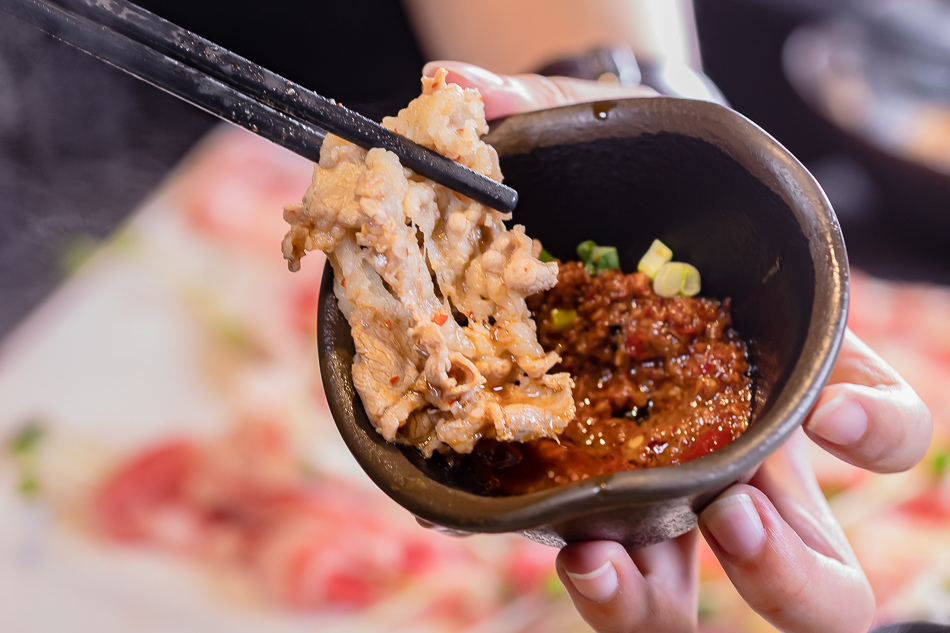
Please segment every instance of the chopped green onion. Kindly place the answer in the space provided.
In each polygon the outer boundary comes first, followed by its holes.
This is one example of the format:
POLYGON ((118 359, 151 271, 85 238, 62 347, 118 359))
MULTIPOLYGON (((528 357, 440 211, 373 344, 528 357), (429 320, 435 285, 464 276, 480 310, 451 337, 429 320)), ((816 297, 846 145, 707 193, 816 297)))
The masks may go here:
POLYGON ((556 574, 551 573, 544 585, 546 595, 551 598, 559 598, 565 594, 565 590, 563 585, 556 574))
POLYGON ((701 281, 698 270, 690 264, 679 262, 669 262, 660 267, 653 281, 653 290, 657 295, 669 298, 677 295, 694 296, 699 293, 701 286, 701 281))
POLYGON ((685 271, 685 277, 680 292, 683 296, 691 297, 695 296, 701 291, 701 278, 698 269, 691 265, 684 263, 685 271))
POLYGON ((700 591, 697 613, 701 623, 713 617, 718 612, 717 604, 707 596, 705 591, 700 591))
POLYGON ((660 267, 653 280, 653 290, 657 295, 668 298, 676 296, 680 291, 685 280, 685 272, 679 263, 669 262, 660 267))
POLYGON ((44 432, 42 426, 35 422, 30 422, 23 426, 10 440, 9 446, 10 450, 14 455, 23 456, 27 455, 35 450, 38 446, 44 432))
POLYGON ((572 309, 563 309, 555 308, 551 310, 550 316, 552 326, 555 331, 560 331, 572 326, 576 320, 577 316, 577 312, 572 309))
POLYGON ((79 270, 91 257, 102 244, 101 240, 87 234, 77 234, 69 237, 63 245, 59 260, 59 266, 62 272, 68 274, 72 274, 79 270))
POLYGON ((616 247, 600 246, 589 240, 578 245, 577 252, 584 264, 584 268, 587 273, 591 275, 596 275, 606 270, 615 269, 619 269, 619 256, 616 247))
POLYGON ((596 266, 598 266, 600 270, 619 269, 619 256, 616 247, 599 247, 595 251, 593 260, 596 266))
POLYGON ((637 270, 642 273, 646 274, 649 278, 653 279, 661 267, 672 260, 672 250, 659 240, 655 239, 645 255, 643 256, 638 264, 637 270))
POLYGON ((542 248, 539 254, 538 259, 542 262, 546 263, 547 262, 555 261, 555 259, 549 252, 542 248))
POLYGON ((950 466, 950 451, 943 450, 945 451, 940 451, 935 454, 932 460, 931 465, 933 472, 939 479, 950 466))
POLYGON ((44 434, 42 426, 34 421, 23 426, 9 441, 7 447, 19 472, 19 479, 18 490, 24 497, 32 497, 40 492, 40 484, 37 472, 38 468, 37 460, 40 442, 44 434))
POLYGON ((596 243, 591 240, 587 240, 578 244, 576 251, 581 260, 586 263, 591 259, 594 249, 597 248, 596 243))
POLYGON ((39 481, 32 472, 24 472, 21 476, 18 487, 19 493, 24 497, 35 497, 40 491, 39 481))

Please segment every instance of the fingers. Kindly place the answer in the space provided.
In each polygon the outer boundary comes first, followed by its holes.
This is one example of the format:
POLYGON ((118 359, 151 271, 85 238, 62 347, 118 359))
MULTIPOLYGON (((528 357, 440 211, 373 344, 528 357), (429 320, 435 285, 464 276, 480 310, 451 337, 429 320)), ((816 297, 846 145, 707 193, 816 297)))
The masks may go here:
POLYGON ((605 541, 573 544, 565 547, 558 555, 557 571, 579 613, 599 633, 630 633, 661 631, 672 633, 692 631, 696 628, 698 574, 696 560, 696 530, 675 539, 629 553, 619 544, 605 541))
POLYGON ((700 529, 737 590, 752 608, 778 628, 789 633, 820 631, 831 633, 867 632, 872 622, 875 608, 873 593, 844 536, 834 520, 812 476, 799 438, 767 461, 748 485, 734 485, 700 514, 700 529))
POLYGON ((654 96, 656 92, 644 86, 626 86, 560 77, 546 77, 533 74, 509 75, 498 75, 478 66, 454 61, 437 61, 426 64, 423 70, 424 75, 431 77, 440 66, 448 71, 447 81, 468 88, 478 88, 484 102, 486 118, 490 120, 518 113, 588 101, 636 96, 654 96))
POLYGON ((922 459, 931 443, 932 423, 930 412, 911 387, 881 358, 848 330, 829 383, 804 426, 806 433, 819 445, 841 459, 857 466, 877 472, 894 472, 908 469, 922 459))

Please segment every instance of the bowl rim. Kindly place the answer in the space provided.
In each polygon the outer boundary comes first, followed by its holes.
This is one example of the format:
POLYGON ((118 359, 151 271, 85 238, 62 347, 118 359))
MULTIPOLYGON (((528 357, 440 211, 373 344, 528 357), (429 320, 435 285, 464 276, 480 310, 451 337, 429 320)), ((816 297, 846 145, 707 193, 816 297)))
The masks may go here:
POLYGON ((374 430, 359 427, 353 403, 333 396, 352 388, 351 357, 346 350, 348 334, 338 337, 329 326, 333 318, 340 318, 332 288, 332 267, 326 262, 321 285, 317 324, 320 369, 329 408, 347 446, 369 477, 390 497, 421 519, 457 530, 492 533, 528 530, 590 514, 592 503, 600 511, 710 493, 709 499, 755 468, 802 424, 828 379, 844 337, 849 293, 849 270, 843 237, 830 203, 815 179, 791 153, 753 122, 737 112, 714 103, 666 97, 648 97, 584 103, 511 116, 495 124, 488 138, 504 149, 515 146, 514 139, 525 120, 536 119, 531 138, 516 141, 533 147, 558 144, 566 138, 564 123, 602 119, 601 111, 626 119, 631 136, 659 132, 679 133, 706 141, 724 151, 786 202, 806 238, 815 273, 815 294, 808 328, 797 361, 770 410, 755 421, 756 433, 747 432, 727 446, 700 459, 670 467, 636 470, 589 478, 571 484, 527 494, 495 497, 474 494, 438 482, 419 472, 398 446, 387 442, 374 430))

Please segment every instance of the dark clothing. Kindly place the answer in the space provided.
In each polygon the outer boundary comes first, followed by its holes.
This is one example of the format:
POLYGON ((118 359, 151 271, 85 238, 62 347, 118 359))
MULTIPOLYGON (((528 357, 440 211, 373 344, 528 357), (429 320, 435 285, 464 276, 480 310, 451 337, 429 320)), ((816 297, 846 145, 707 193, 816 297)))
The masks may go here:
MULTIPOLYGON (((0 12, 0 339, 64 279, 63 255, 78 245, 107 237, 217 119, 58 41, 0 12)), ((156 13, 328 97, 333 98, 375 119, 395 112, 417 94, 423 61, 398 0, 271 0, 256 3, 195 0, 149 0, 141 4, 156 13)))
POLYGON ((401 5, 397 0, 267 0, 263 2, 240 2, 193 0, 138 0, 138 4, 151 11, 304 86, 377 118, 393 113, 418 94, 423 59, 401 5))

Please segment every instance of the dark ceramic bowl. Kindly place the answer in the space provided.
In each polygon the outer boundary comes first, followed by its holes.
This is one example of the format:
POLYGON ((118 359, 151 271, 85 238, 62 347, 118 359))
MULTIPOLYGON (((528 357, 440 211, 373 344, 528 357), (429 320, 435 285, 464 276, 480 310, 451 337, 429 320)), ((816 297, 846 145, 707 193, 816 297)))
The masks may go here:
POLYGON ((737 440, 721 450, 686 464, 603 476, 536 493, 511 496, 481 496, 458 488, 415 452, 385 442, 369 422, 352 385, 353 342, 332 291, 330 267, 325 268, 318 315, 319 359, 330 408, 346 444, 373 481, 400 505, 424 520, 458 530, 489 533, 516 532, 549 544, 608 538, 636 548, 677 536, 696 526, 697 512, 731 484, 749 479, 760 464, 801 424, 825 384, 844 333, 848 293, 848 265, 842 237, 834 213, 817 183, 795 158, 757 126, 731 110, 707 102, 654 98, 583 104, 511 117, 496 124, 487 139, 498 149, 506 181, 521 194, 514 217, 554 255, 570 260, 577 243, 586 239, 619 247, 622 268, 630 272, 655 237, 670 245, 677 259, 693 263, 702 273, 704 295, 732 299, 735 328, 749 343, 756 384, 751 427, 737 440))
MULTIPOLYGON (((870 174, 882 219, 890 221, 898 236, 943 254, 950 229, 950 169, 944 161, 917 155, 910 149, 912 122, 920 122, 926 113, 945 110, 950 99, 950 39, 943 34, 944 25, 950 22, 950 4, 921 1, 863 0, 854 4, 855 17, 803 24, 793 31, 783 46, 782 63, 785 77, 800 100, 817 120, 817 125, 833 149, 857 160, 870 174), (941 37, 925 32, 936 28, 941 37), (873 15, 883 9, 889 9, 885 15, 873 15)), ((942 134, 935 123, 932 135, 942 134)))

